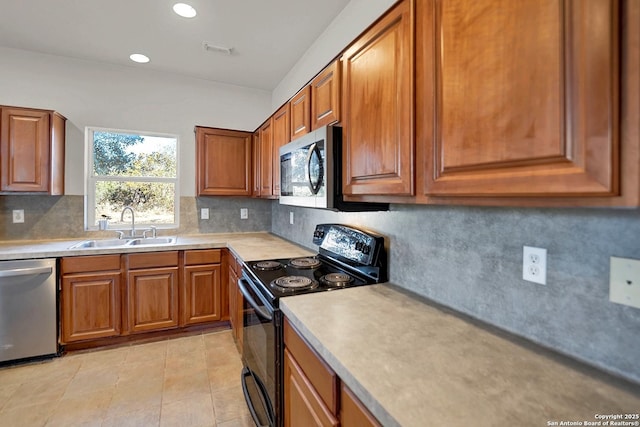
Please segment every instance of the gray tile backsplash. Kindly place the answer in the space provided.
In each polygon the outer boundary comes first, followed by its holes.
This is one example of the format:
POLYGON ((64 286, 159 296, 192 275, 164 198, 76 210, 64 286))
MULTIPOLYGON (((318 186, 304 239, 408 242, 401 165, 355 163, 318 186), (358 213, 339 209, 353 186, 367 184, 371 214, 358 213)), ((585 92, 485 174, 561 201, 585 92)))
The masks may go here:
MULTIPOLYGON (((44 196, 18 195, 16 196, 0 196, 0 240, 27 240, 102 237, 114 235, 114 231, 84 231, 84 196, 44 196), (25 223, 12 224, 12 213, 13 209, 24 209, 25 223)), ((271 231, 271 207, 272 201, 246 198, 212 197, 182 197, 180 203, 180 230, 160 230, 160 234, 183 234, 227 232, 271 231), (200 220, 200 208, 209 208, 210 216, 208 220, 200 220), (248 219, 240 220, 240 207, 249 209, 248 219)))
POLYGON ((640 258, 640 211, 603 209, 530 209, 436 206, 391 205, 390 212, 346 213, 283 206, 273 203, 273 233, 314 249, 311 236, 316 223, 335 222, 360 226, 384 235, 389 238, 390 281, 415 293, 553 349, 640 383, 640 342, 637 338, 640 330, 640 310, 609 302, 609 256, 640 258), (522 245, 548 248, 547 286, 522 281, 522 245), (289 224, 290 212, 294 212, 294 225, 289 224))

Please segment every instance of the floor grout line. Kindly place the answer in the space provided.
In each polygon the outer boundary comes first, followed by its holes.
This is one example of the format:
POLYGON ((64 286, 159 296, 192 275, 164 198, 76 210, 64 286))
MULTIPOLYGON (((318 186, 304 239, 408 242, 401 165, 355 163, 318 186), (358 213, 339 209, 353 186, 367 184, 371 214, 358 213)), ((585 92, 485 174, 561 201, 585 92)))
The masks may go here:
POLYGON ((230 331, 217 331, 212 333, 127 346, 125 350, 105 348, 90 352, 68 354, 52 361, 50 365, 38 364, 25 365, 13 368, 0 368, 0 425, 18 425, 26 427, 51 427, 63 425, 77 425, 78 421, 89 419, 93 421, 92 426, 111 426, 130 416, 147 426, 168 424, 186 415, 190 419, 206 420, 212 427, 228 423, 240 426, 248 425, 246 404, 237 400, 217 402, 214 398, 215 393, 225 389, 240 388, 240 372, 221 371, 218 376, 221 387, 216 387, 210 374, 217 369, 224 369, 224 364, 219 367, 215 365, 218 361, 215 350, 216 346, 227 353, 219 356, 232 363, 240 362, 240 356, 236 351, 230 331), (193 376, 200 368, 193 370, 194 363, 203 364, 209 398, 203 399, 204 379, 196 380, 191 391, 180 383, 172 391, 166 380, 171 376, 178 384, 181 377, 193 376), (14 398, 27 400, 34 398, 38 405, 23 406, 16 400, 12 406, 7 406, 14 398), (49 381, 54 385, 66 381, 61 389, 42 387, 49 381), (145 382, 159 391, 146 393, 145 382), (4 375, 11 382, 9 386, 2 387, 4 375), (113 416, 119 405, 125 413, 113 416), (195 407, 203 413, 190 413, 195 407), (109 369, 114 369, 114 379, 109 374, 109 369), (133 378, 129 389, 124 385, 133 378), (39 390, 39 395, 28 394, 39 390), (138 376, 137 381, 135 369, 139 369, 138 376), (77 402, 77 407, 67 407, 77 402), (169 365, 169 356, 174 363, 169 365), (156 361, 162 357, 162 364, 156 361), (172 400, 166 400, 171 393, 172 400), (224 416, 224 420, 215 419, 224 416))

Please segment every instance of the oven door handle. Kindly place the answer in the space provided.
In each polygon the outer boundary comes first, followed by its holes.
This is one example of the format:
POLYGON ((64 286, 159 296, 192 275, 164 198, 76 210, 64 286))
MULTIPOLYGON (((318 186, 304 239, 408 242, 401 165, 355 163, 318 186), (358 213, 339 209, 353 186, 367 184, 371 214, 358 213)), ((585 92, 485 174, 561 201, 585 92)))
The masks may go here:
POLYGON ((251 399, 246 381, 247 377, 252 377, 255 383, 258 387, 261 395, 261 401, 263 397, 267 398, 268 394, 264 385, 259 379, 252 375, 251 371, 248 368, 244 367, 241 374, 241 381, 243 392, 245 399, 248 404, 248 408, 250 412, 255 424, 259 427, 273 427, 273 414, 270 409, 270 405, 266 404, 266 402, 261 402, 267 410, 267 417, 269 417, 269 424, 265 425, 261 424, 253 405, 254 404, 251 399))
POLYGON ((247 280, 241 277, 238 281, 238 286, 243 296, 259 316, 268 321, 271 322, 273 318, 272 314, 270 313, 262 307, 258 305, 253 297, 247 289, 247 280))

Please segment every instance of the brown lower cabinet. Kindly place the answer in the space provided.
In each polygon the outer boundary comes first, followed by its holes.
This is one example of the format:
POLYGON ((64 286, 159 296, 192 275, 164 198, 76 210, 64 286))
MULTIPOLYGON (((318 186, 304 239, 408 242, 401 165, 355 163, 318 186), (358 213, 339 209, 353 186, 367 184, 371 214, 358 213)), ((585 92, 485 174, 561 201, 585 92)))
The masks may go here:
POLYGON ((183 324, 188 325, 222 320, 221 289, 221 250, 217 249, 209 250, 192 250, 184 252, 185 264, 183 274, 183 324))
POLYGON ((174 251, 68 257, 61 258, 60 298, 61 304, 61 344, 79 343, 83 346, 104 345, 118 337, 140 335, 145 333, 219 323, 225 320, 223 313, 228 313, 226 293, 221 291, 228 286, 222 275, 224 258, 221 249, 174 251))
POLYGON ((105 255, 61 258, 61 304, 62 308, 61 319, 62 325, 61 340, 65 343, 117 336, 121 334, 121 309, 120 296, 121 280, 120 255, 105 255))
POLYGON ((366 408, 362 403, 345 384, 342 384, 340 394, 340 419, 343 426, 365 427, 372 426, 370 427, 381 426, 376 419, 366 408))
POLYGON ((228 252, 228 286, 229 308, 229 319, 231 326, 234 339, 238 349, 242 354, 243 338, 243 305, 244 303, 243 296, 238 286, 238 280, 241 274, 242 262, 230 252, 228 252))
POLYGON ((354 427, 381 426, 375 418, 349 389, 346 385, 342 384, 339 377, 305 341, 285 317, 284 326, 284 341, 285 345, 284 356, 284 427, 305 426, 327 427, 332 426, 354 427))
POLYGON ((154 330, 178 327, 178 251, 169 252, 131 254, 125 255, 127 270, 127 310, 128 324, 130 333, 144 332, 154 330))

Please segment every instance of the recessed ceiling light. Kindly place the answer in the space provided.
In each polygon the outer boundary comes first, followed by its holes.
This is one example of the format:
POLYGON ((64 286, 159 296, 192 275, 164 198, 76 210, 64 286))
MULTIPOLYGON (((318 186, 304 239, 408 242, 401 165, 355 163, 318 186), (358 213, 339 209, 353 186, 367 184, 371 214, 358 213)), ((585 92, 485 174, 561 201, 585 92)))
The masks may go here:
POLYGON ((174 12, 179 15, 186 18, 191 18, 195 17, 197 13, 195 9, 190 5, 183 3, 176 3, 173 7, 174 12))
POLYGON ((140 63, 147 63, 151 60, 145 55, 137 53, 130 55, 130 59, 135 62, 140 63))

